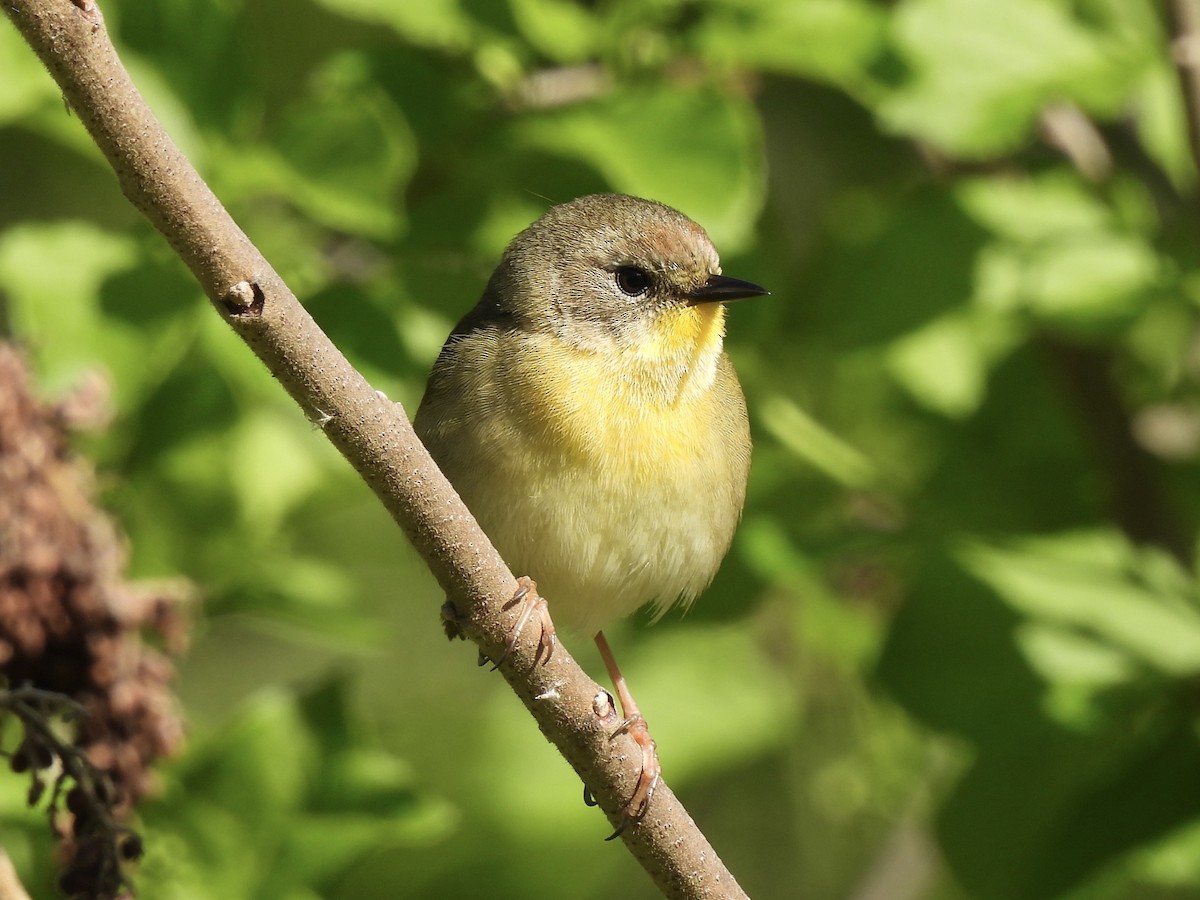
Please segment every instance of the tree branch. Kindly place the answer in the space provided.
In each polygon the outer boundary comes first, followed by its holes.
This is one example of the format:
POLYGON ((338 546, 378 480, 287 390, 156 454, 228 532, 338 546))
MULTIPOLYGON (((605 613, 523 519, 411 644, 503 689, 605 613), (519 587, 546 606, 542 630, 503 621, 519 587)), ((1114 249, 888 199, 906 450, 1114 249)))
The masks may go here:
MULTIPOLYGON (((401 407, 379 396, 341 355, 230 216, 153 116, 119 61, 93 0, 6 0, 4 10, 56 80, 65 97, 115 171, 124 194, 166 238, 191 271, 217 310, 370 486, 418 550, 461 615, 464 632, 491 659, 501 658, 514 618, 503 606, 516 590, 515 579, 417 439, 401 407)), ((548 662, 536 658, 537 635, 530 628, 499 670, 549 739, 567 759, 615 826, 634 787, 640 752, 628 735, 611 736, 618 722, 611 704, 593 704, 600 690, 560 645, 548 662)), ((622 833, 622 839, 665 895, 679 898, 744 897, 744 893, 667 786, 661 783, 645 820, 622 833)))
POLYGON ((1105 479, 1112 519, 1133 543, 1158 547, 1170 553, 1188 570, 1193 565, 1193 549, 1189 535, 1180 527, 1167 495, 1160 486, 1154 458, 1135 439, 1129 415, 1111 377, 1112 361, 1108 352, 1045 334, 1038 341, 1070 401, 1071 410, 1079 423, 1089 450, 1093 452, 1105 479))
POLYGON ((12 861, 6 852, 0 847, 0 900, 32 900, 20 881, 12 861))
POLYGON ((1167 0, 1167 9, 1171 30, 1171 56, 1176 64, 1187 122, 1190 149, 1197 173, 1200 174, 1200 7, 1195 0, 1167 0))

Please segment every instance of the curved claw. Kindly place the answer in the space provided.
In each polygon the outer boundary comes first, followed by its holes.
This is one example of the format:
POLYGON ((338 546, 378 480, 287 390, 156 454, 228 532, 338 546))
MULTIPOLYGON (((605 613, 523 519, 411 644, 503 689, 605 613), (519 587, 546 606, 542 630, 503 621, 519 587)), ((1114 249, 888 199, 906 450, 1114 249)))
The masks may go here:
POLYGON ((541 630, 534 662, 540 659, 543 665, 549 662, 557 642, 556 630, 550 617, 546 601, 538 594, 535 581, 526 576, 522 576, 517 581, 518 587, 512 598, 504 606, 505 611, 520 604, 521 612, 512 629, 510 638, 505 650, 497 660, 493 661, 493 671, 497 670, 515 649, 521 634, 535 612, 539 616, 541 630))

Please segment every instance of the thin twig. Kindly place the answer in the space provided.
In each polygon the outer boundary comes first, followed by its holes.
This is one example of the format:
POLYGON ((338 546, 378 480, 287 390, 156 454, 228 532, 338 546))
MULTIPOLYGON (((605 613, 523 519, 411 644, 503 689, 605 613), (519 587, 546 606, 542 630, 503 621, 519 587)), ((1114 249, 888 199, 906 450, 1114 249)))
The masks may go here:
POLYGON ((1171 55, 1176 65, 1187 120, 1189 143, 1196 172, 1200 175, 1200 0, 1167 0, 1167 8, 1171 31, 1171 55))
POLYGON ((1193 565, 1193 547, 1188 534, 1181 528, 1169 495, 1159 482, 1158 462, 1135 439, 1128 411, 1111 378, 1112 359, 1103 351, 1044 334, 1038 342, 1070 402, 1070 407, 1083 431, 1087 446, 1104 473, 1112 519, 1132 542, 1155 546, 1170 553, 1187 569, 1193 565))
POLYGON ((1113 158, 1104 138, 1095 124, 1075 103, 1058 102, 1047 105, 1039 116, 1040 129, 1045 141, 1064 154, 1083 177, 1094 184, 1102 184, 1110 178, 1113 172, 1113 158))
POLYGON ((113 805, 118 799, 110 777, 92 763, 84 750, 59 735, 52 722, 57 718, 70 723, 87 715, 83 706, 67 695, 27 686, 17 688, 0 690, 0 721, 6 713, 19 719, 24 735, 16 751, 5 752, 14 771, 27 771, 31 781, 27 804, 35 807, 45 795, 47 784, 52 780, 53 786, 46 811, 52 831, 59 832, 57 819, 62 812, 66 787, 65 806, 73 817, 69 834, 74 846, 72 856, 60 879, 60 887, 70 896, 87 896, 99 900, 132 895, 132 888, 121 862, 141 855, 141 839, 130 829, 118 823, 113 815, 113 805))
POLYGON ((0 848, 0 900, 32 900, 22 884, 10 858, 4 850, 0 848))
MULTIPOLYGON (((152 115, 118 58, 93 3, 87 15, 69 0, 6 0, 4 10, 52 74, 69 103, 115 171, 124 193, 164 236, 193 273, 216 308, 372 488, 419 551, 457 609, 463 630, 491 660, 502 658, 513 617, 502 608, 517 588, 514 578, 417 439, 401 407, 380 397, 340 354, 229 215, 152 115)), ((616 723, 609 704, 593 704, 601 690, 560 646, 549 660, 536 661, 537 634, 526 634, 499 669, 547 736, 576 770, 613 825, 618 824, 637 777, 638 750, 627 734, 609 740, 616 723)), ((664 894, 680 898, 745 897, 737 883, 666 785, 660 785, 646 819, 621 837, 664 894)))

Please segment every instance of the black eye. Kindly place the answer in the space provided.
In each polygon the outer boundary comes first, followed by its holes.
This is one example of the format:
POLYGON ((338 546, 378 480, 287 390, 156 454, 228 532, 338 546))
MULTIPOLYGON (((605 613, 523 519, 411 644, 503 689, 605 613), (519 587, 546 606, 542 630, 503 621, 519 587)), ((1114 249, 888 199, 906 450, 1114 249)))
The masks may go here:
POLYGON ((651 285, 651 275, 643 269, 633 266, 623 266, 615 270, 615 277, 617 285, 622 292, 630 296, 640 296, 647 292, 651 285))

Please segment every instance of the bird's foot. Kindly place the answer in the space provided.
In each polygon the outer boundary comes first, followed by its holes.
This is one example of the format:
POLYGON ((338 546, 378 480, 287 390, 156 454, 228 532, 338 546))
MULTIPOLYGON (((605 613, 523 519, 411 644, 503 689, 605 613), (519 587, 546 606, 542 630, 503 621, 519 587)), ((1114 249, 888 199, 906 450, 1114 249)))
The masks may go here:
POLYGON ((535 663, 539 660, 544 664, 548 663, 556 645, 557 639, 555 627, 550 617, 546 601, 537 591, 536 583, 529 577, 523 576, 517 579, 518 588, 513 597, 504 606, 505 611, 520 606, 520 613, 512 629, 510 638, 505 650, 498 660, 494 661, 493 670, 499 667, 514 650, 523 631, 531 618, 536 614, 540 625, 540 632, 535 659, 535 663))
POLYGON ((658 785, 661 775, 661 768, 656 749, 656 744, 650 735, 646 721, 638 712, 624 720, 610 736, 610 741, 622 734, 628 734, 640 748, 642 757, 639 775, 632 795, 626 805, 620 822, 615 830, 606 840, 610 841, 620 836, 630 824, 636 824, 644 818, 649 808, 652 797, 658 785))
POLYGON ((645 817, 661 776, 661 767, 654 742, 649 733, 647 724, 640 712, 603 633, 598 631, 594 640, 615 687, 624 720, 610 735, 610 741, 623 734, 628 734, 641 750, 641 765, 634 790, 622 813, 622 817, 615 831, 605 840, 613 840, 624 832, 630 824, 637 824, 645 817))

